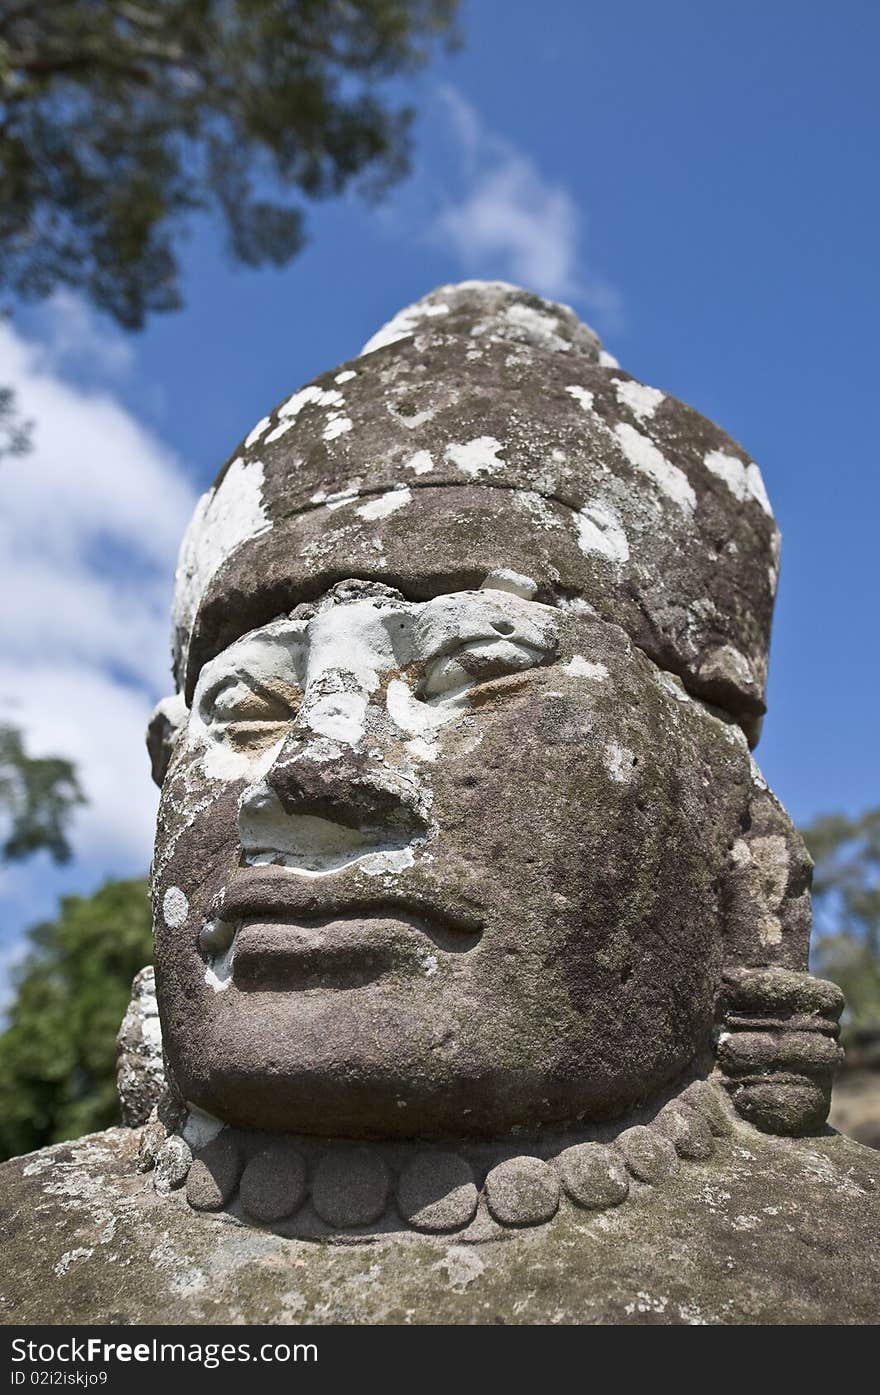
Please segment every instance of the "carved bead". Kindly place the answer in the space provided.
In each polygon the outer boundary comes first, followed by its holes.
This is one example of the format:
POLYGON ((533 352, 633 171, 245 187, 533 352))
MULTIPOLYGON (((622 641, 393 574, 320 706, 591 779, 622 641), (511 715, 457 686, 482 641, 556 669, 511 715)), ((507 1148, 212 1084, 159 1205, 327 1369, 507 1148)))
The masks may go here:
POLYGON ((247 1214, 259 1221, 270 1223, 291 1215, 300 1208, 306 1196, 306 1166, 301 1154, 288 1144, 280 1143, 266 1148, 251 1159, 244 1170, 240 1186, 240 1201, 247 1214))
POLYGON ((597 1143, 585 1143, 572 1146, 562 1152, 559 1163, 563 1186, 573 1201, 585 1208, 600 1209, 618 1205, 626 1199, 629 1191, 629 1183, 622 1160, 610 1147, 597 1143))
POLYGON ((381 1216, 386 1206, 389 1188, 389 1174, 385 1162, 378 1153, 366 1148, 330 1150, 318 1162, 312 1188, 312 1202, 317 1213, 327 1224, 343 1228, 371 1223, 381 1216))
POLYGON ((714 1141, 707 1122, 693 1109, 683 1104, 665 1107, 654 1121, 654 1127, 672 1141, 679 1156, 691 1160, 702 1161, 711 1157, 714 1151, 714 1141))
POLYGON ((662 1182, 675 1169, 678 1160, 674 1143, 662 1133, 641 1125, 637 1125, 623 1131, 616 1139, 615 1145, 622 1155, 629 1170, 638 1180, 652 1184, 662 1182))
POLYGON ((397 1200, 402 1218, 416 1229, 434 1233, 446 1232, 462 1228, 472 1220, 477 1210, 478 1196, 471 1168, 464 1158, 454 1152, 438 1153, 425 1152, 416 1156, 403 1171, 397 1187, 397 1200))
POLYGON ((227 1128, 223 1130, 200 1151, 193 1164, 187 1180, 187 1200, 192 1208, 202 1211, 217 1211, 228 1204, 235 1192, 241 1171, 242 1161, 240 1149, 233 1130, 227 1128))
POLYGON ((488 1175, 486 1181, 486 1196, 490 1212, 500 1223, 512 1226, 533 1226, 550 1219, 558 1209, 560 1193, 559 1184, 551 1167, 539 1158, 528 1156, 521 1156, 501 1162, 488 1175))

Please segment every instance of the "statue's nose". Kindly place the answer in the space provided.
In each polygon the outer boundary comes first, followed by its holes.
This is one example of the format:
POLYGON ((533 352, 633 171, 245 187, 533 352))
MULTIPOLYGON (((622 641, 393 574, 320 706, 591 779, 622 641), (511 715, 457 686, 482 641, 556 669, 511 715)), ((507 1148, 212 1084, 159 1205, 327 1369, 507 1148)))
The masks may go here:
POLYGON ((245 859, 278 860, 305 871, 330 871, 369 853, 405 848, 426 835, 427 821, 419 786, 404 766, 394 761, 393 742, 388 722, 371 723, 368 740, 357 731, 367 719, 368 697, 350 690, 327 691, 326 686, 316 693, 306 693, 300 714, 263 779, 245 791, 240 801, 239 824, 245 859))

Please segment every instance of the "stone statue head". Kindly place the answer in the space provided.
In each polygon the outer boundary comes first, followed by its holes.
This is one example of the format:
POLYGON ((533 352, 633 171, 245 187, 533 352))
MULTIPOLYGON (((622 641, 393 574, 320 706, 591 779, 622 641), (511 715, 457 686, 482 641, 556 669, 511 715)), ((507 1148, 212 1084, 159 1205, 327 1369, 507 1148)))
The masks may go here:
POLYGON ((162 791, 153 873, 157 984, 166 1054, 177 1089, 190 1104, 240 1128, 358 1138, 477 1137, 612 1118, 711 1068, 717 1046, 741 1110, 789 1132, 820 1116, 828 1092, 801 1048, 774 1057, 775 1095, 767 1097, 767 1011, 799 1029, 809 931, 809 858, 749 754, 760 730, 779 538, 757 467, 734 441, 688 407, 622 372, 570 310, 497 283, 439 289, 395 318, 356 359, 294 393, 253 428, 202 500, 183 544, 175 594, 175 697, 160 705, 151 727, 151 750, 162 791))

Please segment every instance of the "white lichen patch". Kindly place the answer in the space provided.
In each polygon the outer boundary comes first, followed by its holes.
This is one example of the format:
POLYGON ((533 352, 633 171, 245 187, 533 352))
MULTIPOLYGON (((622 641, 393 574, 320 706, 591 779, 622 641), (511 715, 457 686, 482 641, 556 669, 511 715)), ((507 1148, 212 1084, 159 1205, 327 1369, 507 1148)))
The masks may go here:
POLYGON ((481 584, 480 590, 493 590, 505 592, 516 595, 525 600, 532 600, 538 589, 537 583, 533 578, 526 576, 508 568, 499 568, 488 573, 485 579, 481 584))
POLYGON ((268 428, 271 423, 271 416, 264 416, 253 428, 246 438, 245 443, 246 449, 249 449, 258 441, 268 428))
POLYGON ((481 436, 464 443, 452 443, 446 447, 445 456, 457 469, 470 478, 475 478, 482 474, 496 473, 504 468, 506 462, 499 458, 499 454, 504 448, 498 440, 489 436, 481 436))
POLYGON ((215 992, 221 992, 227 989, 232 979, 232 965, 234 953, 234 943, 224 954, 216 956, 206 967, 204 978, 205 984, 215 992))
POLYGON ((279 410, 279 417, 283 419, 295 419, 306 406, 311 405, 327 408, 338 408, 344 406, 344 399, 341 393, 333 389, 322 389, 314 385, 308 385, 296 392, 282 404, 279 410))
POLYGON ((436 411, 432 408, 426 408, 418 412, 407 413, 400 410, 394 402, 386 403, 386 409, 391 416, 408 430, 414 430, 432 420, 436 411))
POLYGON ((435 1267, 445 1270, 450 1287, 457 1292, 462 1293, 484 1272, 485 1264, 473 1246, 452 1245, 446 1251, 444 1256, 435 1267))
POLYGON ((224 1122, 193 1104, 187 1102, 187 1115, 181 1132, 184 1139, 194 1152, 204 1147, 215 1137, 220 1133, 225 1126, 224 1122))
POLYGON ((640 420, 651 419, 660 405, 665 399, 665 395, 662 391, 635 381, 612 379, 618 401, 625 406, 640 420))
POLYGON ((64 1252, 54 1267, 54 1271, 57 1277, 64 1277, 71 1266, 79 1261, 90 1258, 94 1252, 92 1247, 78 1247, 72 1250, 64 1252))
POLYGON ((188 899, 183 891, 177 886, 171 886, 165 892, 162 904, 162 912, 165 923, 169 928, 180 929, 186 922, 189 911, 188 899))
POLYGON ((619 519, 612 509, 603 503, 597 501, 584 507, 576 514, 576 521, 579 547, 586 554, 598 554, 617 564, 626 563, 630 555, 628 540, 619 519))
POLYGON ((565 390, 582 407, 584 411, 593 411, 594 396, 593 392, 578 385, 568 385, 565 390))
POLYGON ((295 425, 295 418, 291 417, 292 418, 282 419, 270 433, 265 437, 265 444, 269 444, 273 443, 279 439, 295 425))
POLYGON ((204 591, 216 571, 238 546, 268 530, 270 523, 263 505, 264 467, 260 460, 247 462, 240 456, 230 463, 219 485, 202 496, 182 542, 175 579, 173 626, 185 654, 193 621, 204 591))
POLYGON ((358 496, 363 482, 362 477, 356 477, 337 491, 329 494, 321 489, 310 497, 310 502, 314 504, 324 504, 329 510, 335 510, 349 503, 358 496))
POLYGON ((590 603, 580 596, 567 597, 563 596, 558 601, 559 608, 564 611, 576 615, 589 617, 595 619, 599 618, 598 612, 590 603))
POLYGON ((357 508, 355 512, 366 520, 377 520, 386 517, 412 502, 412 493, 408 487, 397 486, 393 489, 357 508))
POLYGON ((354 370, 348 369, 349 370, 344 370, 335 376, 334 382, 341 385, 355 378, 357 375, 354 370))
POLYGON ((571 352, 571 343, 558 333, 560 325, 558 317, 552 314, 521 303, 515 303, 505 307, 504 316, 510 325, 525 332, 531 340, 543 347, 559 352, 571 352))
POLYGON ((382 850, 362 857, 359 861, 358 871, 368 876, 395 875, 401 871, 414 865, 415 857, 413 847, 407 847, 402 849, 382 850))
POLYGON ((341 413, 332 413, 328 419, 322 434, 324 441, 331 441, 351 430, 353 424, 350 418, 341 413))
POLYGON ((632 777, 633 763, 633 754, 627 748, 614 741, 609 741, 604 748, 604 761, 605 767, 612 780, 618 783, 629 783, 632 777))
POLYGON ((686 704, 691 700, 680 678, 666 670, 658 670, 654 675, 656 683, 678 701, 686 704))
POLYGON ((432 471, 434 467, 434 462, 430 453, 426 450, 421 450, 412 455, 410 459, 404 462, 404 468, 411 470, 417 475, 423 475, 432 471))
POLYGON ((704 463, 711 472, 724 481, 731 492, 741 503, 749 499, 755 500, 768 516, 773 517, 772 509, 759 468, 754 462, 744 462, 734 456, 717 449, 705 453, 704 463))
POLYGON ((606 350, 602 349, 599 354, 599 366, 611 369, 620 369, 620 364, 616 357, 606 350))
POLYGON ((602 662, 590 662, 580 655, 574 655, 569 661, 561 665, 563 671, 574 677, 580 677, 588 679, 601 681, 608 677, 609 671, 602 662))
POLYGON ((412 336, 417 329, 421 320, 440 317, 449 314, 449 307, 446 303, 426 304, 419 302, 403 309, 377 331, 366 343, 361 350, 359 356, 363 356, 412 336))
POLYGON ((514 493, 515 500, 527 511, 535 525, 548 530, 562 527, 561 519, 554 510, 549 500, 535 490, 519 490, 514 493))
POLYGON ((402 679, 395 678, 389 683, 386 698, 387 713, 398 728, 412 738, 407 744, 410 754, 423 761, 434 762, 438 756, 437 736, 443 727, 458 719, 466 702, 465 694, 454 693, 435 703, 430 703, 418 700, 409 687, 402 679))
POLYGON ((614 433, 626 457, 633 466, 648 477, 656 486, 686 514, 693 514, 696 506, 696 495, 685 473, 678 467, 669 462, 655 444, 647 437, 627 423, 616 423, 614 433))

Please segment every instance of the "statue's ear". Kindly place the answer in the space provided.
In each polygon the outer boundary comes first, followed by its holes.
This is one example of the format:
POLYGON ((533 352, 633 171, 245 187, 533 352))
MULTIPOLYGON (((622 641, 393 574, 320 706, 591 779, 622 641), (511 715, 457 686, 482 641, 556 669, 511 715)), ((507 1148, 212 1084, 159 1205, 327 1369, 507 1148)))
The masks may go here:
POLYGON ((178 693, 162 700, 153 711, 147 726, 146 743, 151 763, 151 771, 154 782, 161 787, 176 742, 180 732, 187 719, 188 712, 183 696, 178 693))

